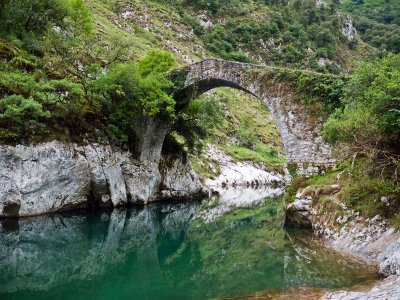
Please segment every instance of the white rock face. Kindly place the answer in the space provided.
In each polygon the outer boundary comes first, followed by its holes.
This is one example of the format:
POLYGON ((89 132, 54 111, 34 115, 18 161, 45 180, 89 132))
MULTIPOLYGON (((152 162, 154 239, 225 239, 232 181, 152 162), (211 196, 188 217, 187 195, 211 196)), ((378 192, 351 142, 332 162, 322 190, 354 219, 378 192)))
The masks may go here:
POLYGON ((18 215, 25 216, 55 211, 64 208, 73 207, 77 207, 86 202, 90 191, 90 172, 85 157, 81 154, 75 151, 73 147, 56 142, 52 142, 34 147, 19 146, 13 147, 4 146, 0 148, 0 168, 1 172, 0 181, 0 216, 11 216, 18 215))
POLYGON ((161 194, 162 198, 183 198, 187 197, 187 191, 191 191, 195 193, 193 194, 201 193, 202 187, 200 180, 194 171, 190 162, 188 159, 181 158, 175 159, 165 159, 165 158, 161 161, 161 165, 171 163, 167 168, 163 168, 164 171, 162 173, 163 183, 161 187, 161 194))
POLYGON ((172 162, 172 168, 163 170, 163 178, 157 166, 154 162, 140 164, 132 158, 130 152, 114 149, 109 145, 91 144, 82 146, 54 141, 34 146, 0 146, 0 217, 13 216, 28 216, 87 206, 119 206, 129 203, 146 203, 161 199, 165 196, 174 197, 190 197, 200 193, 202 189, 199 180, 189 164, 179 159, 172 162), (163 186, 163 192, 159 193, 160 186, 163 186))
POLYGON ((95 144, 97 145, 90 145, 82 147, 86 160, 88 164, 91 177, 93 196, 101 202, 105 204, 111 201, 114 206, 121 205, 127 203, 127 193, 125 187, 124 178, 120 164, 129 162, 129 157, 128 153, 114 153, 110 146, 95 144))
POLYGON ((343 36, 347 38, 348 41, 351 41, 357 37, 357 34, 356 29, 353 23, 353 20, 351 16, 345 16, 343 22, 342 32, 343 36))
POLYGON ((317 207, 312 207, 312 198, 298 193, 294 202, 287 206, 287 218, 292 221, 300 225, 308 224, 312 227, 315 234, 324 238, 332 246, 338 251, 360 256, 376 262, 378 266, 380 273, 386 276, 391 276, 368 292, 336 292, 325 295, 322 299, 329 300, 337 299, 338 300, 396 300, 400 299, 400 232, 396 230, 392 227, 378 215, 370 219, 365 219, 341 203, 343 214, 335 220, 341 226, 333 226, 327 221, 323 221, 317 207))
POLYGON ((269 184, 283 184, 287 182, 289 178, 277 173, 267 171, 264 166, 255 164, 248 162, 236 162, 230 157, 213 145, 208 145, 205 157, 209 160, 213 160, 218 162, 222 173, 214 179, 205 179, 205 185, 209 187, 224 186, 259 186, 269 184))

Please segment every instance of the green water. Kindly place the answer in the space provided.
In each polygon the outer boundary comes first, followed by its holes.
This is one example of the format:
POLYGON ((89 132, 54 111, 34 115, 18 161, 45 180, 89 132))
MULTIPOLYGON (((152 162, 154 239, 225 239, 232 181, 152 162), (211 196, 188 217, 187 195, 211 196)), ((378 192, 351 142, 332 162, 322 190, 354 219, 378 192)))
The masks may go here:
POLYGON ((253 203, 247 194, 246 202, 229 206, 229 195, 223 199, 215 199, 199 202, 152 205, 142 208, 117 209, 112 211, 67 213, 26 219, 0 221, 0 299, 74 299, 204 299, 243 295, 257 291, 274 290, 281 291, 289 287, 302 286, 335 288, 346 287, 374 278, 374 270, 353 259, 347 258, 326 249, 317 241, 313 241, 308 232, 285 228, 282 197, 259 197, 253 203))

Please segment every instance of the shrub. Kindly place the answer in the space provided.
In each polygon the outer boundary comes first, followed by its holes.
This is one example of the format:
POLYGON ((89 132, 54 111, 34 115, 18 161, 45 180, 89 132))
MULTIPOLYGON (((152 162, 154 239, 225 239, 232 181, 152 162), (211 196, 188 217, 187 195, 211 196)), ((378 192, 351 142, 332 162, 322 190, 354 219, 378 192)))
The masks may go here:
POLYGON ((400 92, 399 88, 400 80, 400 55, 390 55, 385 58, 359 64, 354 73, 346 85, 342 100, 345 106, 332 114, 324 126, 323 131, 324 138, 335 145, 338 153, 343 159, 355 155, 367 157, 373 161, 370 167, 377 172, 398 178, 400 174, 400 149, 398 145, 400 138, 400 92))
POLYGON ((9 142, 13 142, 33 134, 45 134, 45 119, 50 117, 50 113, 44 110, 41 104, 35 101, 32 97, 26 98, 20 95, 11 95, 3 98, 0 102, 0 127, 5 128, 1 130, 0 140, 9 142))

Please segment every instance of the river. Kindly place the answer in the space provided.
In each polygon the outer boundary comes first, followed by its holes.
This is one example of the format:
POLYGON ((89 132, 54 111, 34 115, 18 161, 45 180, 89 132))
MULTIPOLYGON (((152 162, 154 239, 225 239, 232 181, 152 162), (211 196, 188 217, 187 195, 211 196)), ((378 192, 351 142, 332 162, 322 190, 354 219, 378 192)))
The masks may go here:
POLYGON ((284 227, 283 189, 265 187, 260 189, 220 189, 220 195, 202 201, 156 204, 141 207, 96 211, 81 211, 18 219, 4 219, 0 221, 0 299, 34 300, 39 299, 97 299, 209 299, 234 297, 252 299, 262 295, 262 299, 280 299, 292 291, 319 291, 315 295, 328 289, 347 288, 376 278, 375 268, 355 258, 344 256, 327 248, 308 231, 284 227))

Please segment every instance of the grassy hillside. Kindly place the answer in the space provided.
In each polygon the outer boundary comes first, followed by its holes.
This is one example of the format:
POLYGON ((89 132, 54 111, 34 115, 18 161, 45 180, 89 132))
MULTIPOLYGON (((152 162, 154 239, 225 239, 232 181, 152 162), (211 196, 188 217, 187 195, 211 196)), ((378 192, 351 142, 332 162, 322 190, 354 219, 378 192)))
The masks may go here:
POLYGON ((358 40, 348 39, 342 35, 343 17, 337 13, 335 5, 316 5, 314 0, 300 1, 271 1, 249 0, 241 1, 235 0, 223 1, 150 0, 140 1, 112 0, 99 2, 92 0, 89 3, 92 8, 96 7, 96 15, 106 16, 113 24, 129 32, 135 32, 133 42, 139 55, 150 45, 175 53, 177 59, 182 62, 189 62, 208 57, 220 57, 225 59, 311 69, 326 72, 338 73, 349 68, 354 57, 361 57, 374 50, 358 40))
MULTIPOLYGON (((285 154, 281 138, 277 126, 276 121, 264 104, 258 99, 246 93, 226 88, 222 88, 200 97, 200 101, 210 101, 215 102, 222 111, 223 120, 213 128, 204 142, 215 144, 226 153, 238 161, 251 161, 263 164, 272 170, 282 172, 285 165, 285 154)), ((212 177, 218 175, 219 169, 217 165, 212 161, 208 161, 203 157, 193 154, 191 159, 195 168, 198 173, 205 177, 212 177)))

